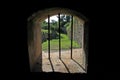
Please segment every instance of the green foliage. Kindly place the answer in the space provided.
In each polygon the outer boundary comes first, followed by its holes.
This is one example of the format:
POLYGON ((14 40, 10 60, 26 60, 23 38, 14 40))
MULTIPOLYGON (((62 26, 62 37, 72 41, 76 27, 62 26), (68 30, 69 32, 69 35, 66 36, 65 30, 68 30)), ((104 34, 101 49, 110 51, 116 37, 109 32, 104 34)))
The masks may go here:
MULTIPOLYGON (((69 22, 70 22, 71 18, 71 16, 69 15, 61 14, 60 17, 60 24, 63 28, 65 24, 69 22)), ((57 15, 57 17, 58 17, 58 16, 57 15)))
POLYGON ((67 28, 71 26, 70 22, 69 22, 65 24, 66 29, 67 28))
POLYGON ((47 50, 48 48, 48 39, 47 41, 42 43, 42 50, 47 50))
MULTIPOLYGON (((61 38, 62 36, 61 41, 62 49, 69 49, 71 46, 71 41, 67 35, 63 34, 61 34, 61 38)), ((77 42, 73 41, 72 44, 73 42, 73 48, 79 48, 80 47, 78 43, 77 45, 77 42)))
MULTIPOLYGON (((41 29, 42 33, 47 33, 48 35, 48 30, 42 29, 42 31, 41 29)), ((52 33, 51 29, 50 32, 51 33, 52 33)))
POLYGON ((41 24, 42 29, 48 29, 48 23, 45 21, 44 20, 41 24))
POLYGON ((53 19, 50 25, 51 30, 53 31, 57 31, 59 27, 58 26, 58 22, 54 20, 53 19))
MULTIPOLYGON (((71 41, 67 35, 63 34, 61 34, 61 49, 70 49, 71 47, 71 41)), ((51 40, 50 41, 51 44, 50 47, 53 51, 54 50, 58 50, 59 48, 59 39, 53 39, 51 40)), ((47 50, 48 48, 48 40, 42 44, 42 50, 47 50)), ((80 48, 80 45, 77 44, 77 42, 73 41, 73 48, 80 48)))
MULTIPOLYGON (((70 23, 71 19, 71 16, 62 14, 60 16, 60 20, 61 32, 61 36, 60 34, 61 38, 61 49, 70 49, 71 47, 70 32, 71 34, 71 21, 70 23)), ((53 50, 58 50, 59 48, 59 41, 58 36, 59 38, 58 34, 59 36, 59 31, 58 22, 54 20, 52 20, 52 22, 50 24, 50 31, 52 40, 51 38, 50 43, 51 43, 50 48, 53 50), (55 38, 52 38, 53 37, 55 38)), ((45 21, 43 21, 42 25, 41 23, 42 27, 42 32, 48 34, 48 23, 45 21)), ((42 48, 43 50, 47 50, 48 48, 48 40, 42 43, 42 48)), ((78 43, 74 41, 72 42, 73 44, 73 48, 80 48, 80 45, 76 44, 78 43)))

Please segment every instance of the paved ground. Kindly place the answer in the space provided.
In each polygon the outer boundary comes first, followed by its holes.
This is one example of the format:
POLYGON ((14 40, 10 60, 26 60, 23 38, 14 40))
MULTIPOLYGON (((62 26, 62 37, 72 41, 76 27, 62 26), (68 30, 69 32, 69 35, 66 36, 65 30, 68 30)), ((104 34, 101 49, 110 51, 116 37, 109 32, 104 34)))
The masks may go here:
POLYGON ((48 53, 44 52, 43 51, 42 58, 42 71, 45 72, 55 72, 70 73, 81 73, 79 72, 84 73, 85 72, 84 69, 84 63, 83 65, 84 61, 84 56, 83 58, 84 55, 82 53, 82 49, 73 49, 73 59, 70 58, 70 50, 62 51, 61 52, 61 59, 59 59, 59 52, 53 52, 49 55, 51 56, 49 60, 48 57, 48 53))

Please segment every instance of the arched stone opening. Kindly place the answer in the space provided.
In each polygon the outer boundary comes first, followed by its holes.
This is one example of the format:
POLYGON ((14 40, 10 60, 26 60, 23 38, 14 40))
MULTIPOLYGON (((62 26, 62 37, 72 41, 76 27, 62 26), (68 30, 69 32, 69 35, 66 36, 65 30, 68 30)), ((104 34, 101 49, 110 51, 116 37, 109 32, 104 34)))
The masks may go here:
POLYGON ((30 68, 32 72, 33 72, 36 66, 34 66, 38 64, 40 65, 36 67, 39 67, 39 70, 37 71, 41 72, 42 70, 42 50, 41 39, 42 41, 41 36, 41 25, 40 27, 41 22, 47 18, 49 14, 51 16, 58 14, 59 13, 65 14, 72 15, 77 19, 79 19, 79 20, 83 25, 83 30, 82 47, 83 47, 82 52, 85 55, 84 58, 83 62, 85 67, 84 67, 87 72, 87 64, 88 48, 88 34, 87 29, 88 29, 86 25, 87 25, 87 20, 84 16, 77 12, 69 9, 63 8, 49 8, 51 9, 47 9, 39 11, 35 13, 31 16, 28 19, 28 44, 29 56, 30 68), (38 62, 39 60, 39 64, 38 62))

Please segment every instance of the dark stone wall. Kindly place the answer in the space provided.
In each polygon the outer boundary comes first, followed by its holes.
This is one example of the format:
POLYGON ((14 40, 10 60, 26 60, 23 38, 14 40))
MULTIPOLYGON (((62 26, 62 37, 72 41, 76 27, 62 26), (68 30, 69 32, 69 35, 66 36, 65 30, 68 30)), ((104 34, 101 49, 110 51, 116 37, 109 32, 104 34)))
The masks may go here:
MULTIPOLYGON (((38 2, 36 1, 26 1, 28 2, 22 1, 17 1, 12 3, 15 3, 11 6, 10 4, 4 11, 6 11, 6 16, 10 16, 10 18, 7 17, 5 21, 7 22, 7 19, 9 20, 8 23, 10 20, 12 24, 10 27, 10 23, 8 27, 12 30, 9 32, 13 34, 10 35, 13 36, 13 43, 15 43, 15 45, 13 48, 13 52, 9 55, 12 55, 15 50, 15 56, 13 61, 11 61, 13 64, 11 71, 16 72, 22 72, 22 73, 26 72, 30 72, 29 65, 28 48, 27 41, 27 21, 28 17, 32 15, 33 13, 46 8, 57 7, 59 7, 68 8, 76 11, 79 12, 89 19, 90 23, 89 27, 88 28, 90 34, 89 41, 90 45, 89 50, 88 65, 88 74, 90 74, 92 80, 94 79, 97 80, 99 79, 95 77, 98 76, 98 73, 104 73, 103 70, 103 64, 101 63, 105 62, 101 59, 103 55, 107 54, 107 52, 103 54, 103 50, 99 49, 100 47, 98 46, 102 45, 103 47, 103 44, 99 43, 100 40, 104 38, 101 35, 101 34, 106 33, 106 29, 103 29, 103 26, 104 28, 107 27, 108 29, 108 25, 104 26, 104 24, 107 20, 103 18, 106 17, 107 14, 102 9, 107 10, 109 10, 105 8, 106 4, 105 5, 101 5, 105 2, 102 3, 97 1, 92 2, 90 1, 81 1, 69 0, 69 2, 64 0, 57 1, 49 1, 51 0, 46 1, 42 1, 42 2, 39 0, 38 2), (103 6, 105 7, 101 9, 101 7, 103 6), (96 40, 99 39, 98 43, 96 40), (43 5, 40 5, 44 3, 44 7, 43 5), (102 16, 102 17, 100 16, 101 14, 102 16), (10 11, 8 11, 9 9, 10 11), (9 15, 8 13, 9 12, 9 15), (101 22, 102 21, 104 22, 101 22)), ((68 75, 69 79, 72 79, 73 77, 77 80, 81 80, 79 78, 81 77, 83 78, 82 80, 86 80, 86 77, 88 80, 88 75, 81 76, 78 74, 77 76, 69 74, 68 75), (78 77, 79 75, 80 77, 78 77)), ((56 77, 54 76, 46 76, 46 74, 44 73, 40 73, 42 74, 37 77, 38 78, 46 77, 46 79, 51 79, 56 77)), ((57 79, 63 79, 61 80, 67 79, 67 77, 63 78, 65 76, 60 74, 56 74, 57 79)), ((53 74, 55 75, 54 72, 53 74)), ((100 77, 103 75, 99 76, 100 77)), ((86 38, 85 40, 87 40, 86 38)), ((89 78, 90 80, 90 77, 89 78)))
POLYGON ((33 22, 29 21, 31 22, 28 21, 28 26, 27 24, 28 31, 27 29, 28 35, 27 34, 28 40, 28 47, 29 57, 29 61, 31 72, 32 70, 32 69, 36 63, 36 62, 38 59, 39 58, 41 59, 39 60, 42 65, 42 59, 41 61, 42 57, 42 51, 41 47, 42 49, 41 45, 41 41, 42 43, 41 38, 41 31, 39 26, 40 25, 36 23, 38 22, 31 21, 33 22))

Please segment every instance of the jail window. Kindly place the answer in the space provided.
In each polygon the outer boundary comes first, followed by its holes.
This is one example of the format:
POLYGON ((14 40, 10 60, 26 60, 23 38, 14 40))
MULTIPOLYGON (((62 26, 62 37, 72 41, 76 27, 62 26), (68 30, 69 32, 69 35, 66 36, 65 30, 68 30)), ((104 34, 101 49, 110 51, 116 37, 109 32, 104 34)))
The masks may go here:
POLYGON ((85 51, 86 46, 87 42, 85 41, 87 41, 85 37, 87 37, 85 34, 85 20, 80 18, 81 17, 76 15, 79 15, 71 11, 72 10, 62 9, 60 10, 56 8, 53 9, 50 9, 39 12, 35 14, 28 19, 29 20, 28 27, 28 43, 29 55, 30 67, 32 72, 52 72, 71 73, 86 73, 87 71, 87 50, 85 51), (35 54, 37 55, 32 55, 35 54))

